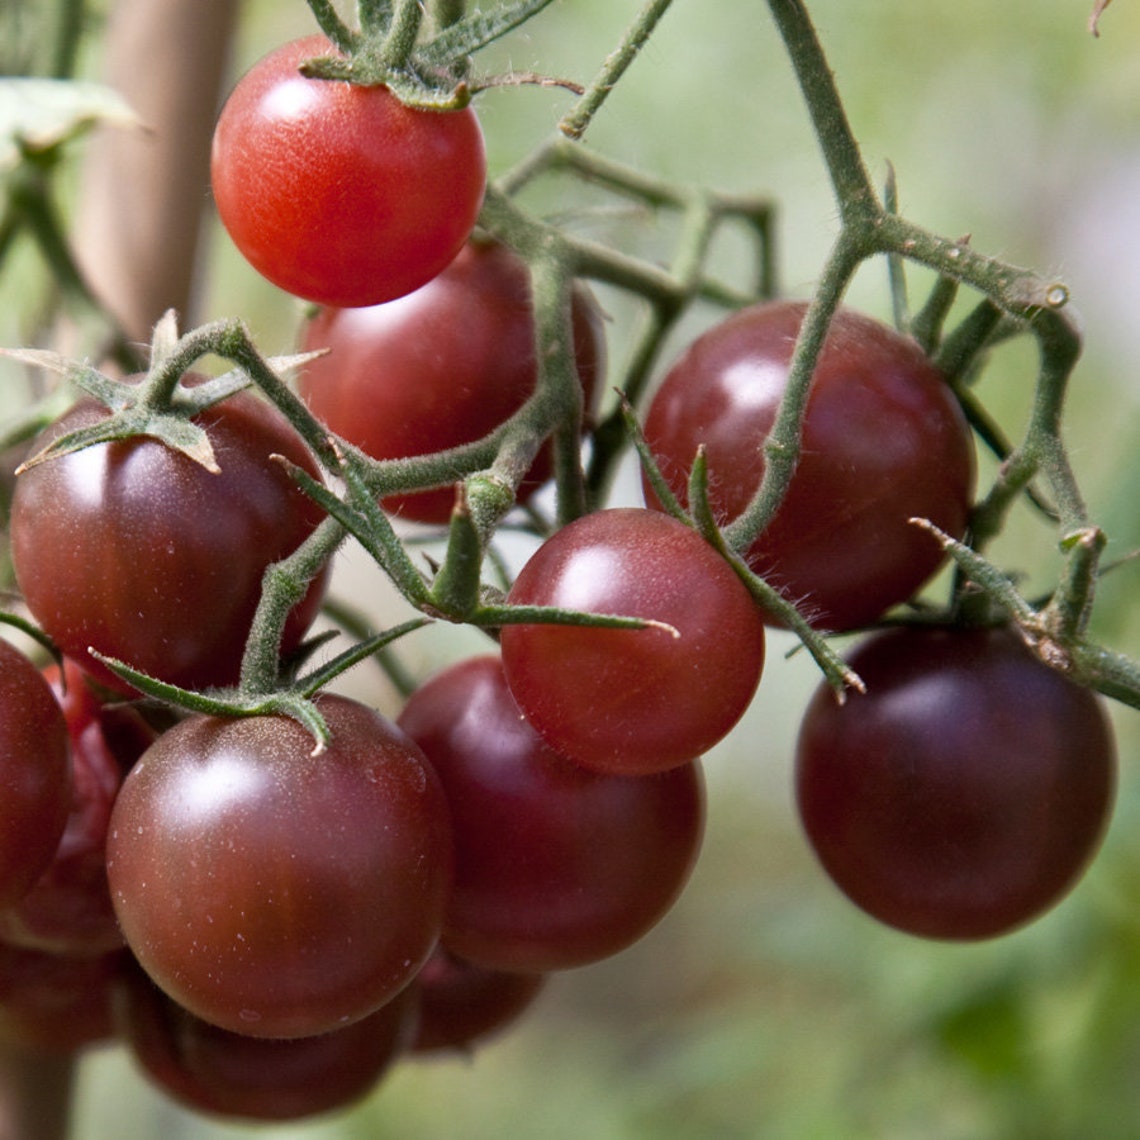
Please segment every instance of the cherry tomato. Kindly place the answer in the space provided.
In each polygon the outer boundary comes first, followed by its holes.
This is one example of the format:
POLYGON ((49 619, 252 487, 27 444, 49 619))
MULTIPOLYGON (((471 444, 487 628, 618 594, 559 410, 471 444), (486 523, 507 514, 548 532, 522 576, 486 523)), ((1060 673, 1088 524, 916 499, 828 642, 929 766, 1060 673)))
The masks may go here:
POLYGON ((439 776, 451 807, 456 847, 456 881, 446 913, 443 942, 448 950, 474 964, 498 971, 538 973, 584 965, 624 950, 656 924, 679 895, 696 860, 703 831, 704 797, 700 766, 689 763, 655 775, 631 776, 594 773, 555 754, 521 716, 508 690, 498 657, 480 657, 461 662, 432 678, 411 696, 398 722, 423 749, 439 776))
POLYGON ((312 738, 300 724, 279 715, 229 720, 194 715, 163 734, 131 770, 114 805, 107 848, 107 870, 113 899, 128 945, 156 983, 195 1016, 236 1033, 262 1037, 307 1036, 339 1028, 376 1010, 411 981, 438 941, 452 876, 452 845, 447 805, 438 781, 419 748, 380 714, 346 698, 325 695, 317 702, 332 732, 332 743, 315 757, 312 738))
POLYGON ((884 923, 923 937, 976 940, 1002 934, 1038 916, 1069 891, 1098 847, 1110 816, 1115 786, 1115 750, 1110 726, 1097 696, 1041 663, 1008 629, 946 630, 899 628, 868 638, 849 658, 869 690, 838 705, 829 689, 821 688, 807 708, 798 745, 796 782, 799 810, 807 835, 828 874, 855 903, 884 923))
POLYGON ((482 133, 473 110, 435 111, 406 107, 385 87, 306 78, 298 68, 313 57, 338 54, 329 40, 317 35, 290 42, 263 58, 240 79, 222 109, 214 134, 211 167, 214 199, 222 221, 239 250, 261 274, 286 291, 315 302, 338 306, 372 305, 404 295, 429 281, 451 261, 470 234, 482 203, 486 173, 482 133))
POLYGON ((63 672, 53 665, 43 671, 63 710, 69 738, 72 797, 70 815, 51 864, 19 901, 0 912, 0 940, 10 945, 72 956, 97 956, 122 947, 123 943, 106 880, 105 849, 108 821, 126 770, 157 735, 131 706, 102 706, 76 664, 65 658, 63 672))
POLYGON ((733 570, 694 530, 660 512, 621 507, 584 516, 555 533, 527 562, 508 594, 508 602, 657 620, 673 627, 626 630, 551 624, 505 625, 500 638, 507 682, 524 715, 553 749, 592 769, 632 774, 662 771, 701 755, 730 731, 747 707, 758 685, 764 658, 763 617, 733 570))
MULTIPOLYGON (((96 445, 34 466, 18 477, 12 505, 11 544, 16 575, 30 611, 63 652, 101 682, 125 693, 132 690, 87 653, 89 646, 167 682, 194 689, 235 684, 266 567, 293 552, 317 526, 324 515, 271 456, 281 454, 319 478, 314 460, 292 427, 267 401, 240 392, 197 417, 211 439, 221 471, 215 474, 151 437, 139 437, 96 445)), ((283 652, 294 650, 319 609, 326 576, 319 575, 287 623, 283 652)), ((83 400, 50 427, 42 442, 107 416, 105 408, 83 400)))
MULTIPOLYGON (((908 520, 925 517, 956 538, 965 530, 974 484, 974 455, 969 429, 951 390, 914 341, 861 314, 841 309, 834 317, 814 375, 804 423, 801 458, 779 511, 745 555, 750 566, 794 602, 816 627, 839 631, 866 625, 922 587, 944 560, 940 546, 908 520)), ((689 472, 699 444, 707 451, 710 505, 726 523, 740 514, 759 486, 765 465, 763 446, 784 395, 792 351, 807 306, 793 302, 772 302, 741 310, 696 340, 670 370, 649 406, 643 430, 652 453, 673 493, 686 503, 689 472)), ((646 503, 659 505, 646 480, 646 503)))
MULTIPOLYGON (((304 329, 303 351, 330 348, 329 354, 308 364, 298 387, 312 412, 333 431, 377 459, 395 459, 437 452, 482 438, 519 409, 536 386, 533 309, 526 265, 505 247, 481 241, 468 243, 446 270, 415 293, 386 304, 364 308, 322 310, 304 329)), ((603 368, 604 348, 600 313, 590 294, 581 286, 574 291, 572 310, 575 352, 587 415, 603 368)), ((456 495, 451 485, 435 490, 387 497, 382 503, 388 511, 422 523, 447 523, 456 495)), ((546 445, 518 491, 523 502, 551 475, 553 453, 546 445)))
POLYGON ((0 907, 9 906, 21 899, 50 865, 66 826, 71 800, 68 736, 64 718, 48 684, 30 660, 6 641, 0 640, 0 907))
POLYGON ((116 1008, 116 1026, 135 1061, 153 1084, 189 1109, 214 1116, 259 1121, 290 1121, 347 1107, 372 1090, 407 1046, 415 1024, 416 1002, 414 991, 406 990, 376 1012, 345 1027, 321 1035, 283 1040, 268 1040, 234 1033, 202 1021, 169 999, 136 970, 130 972, 116 1008))
POLYGON ((426 1053, 444 1050, 469 1050, 508 1026, 530 1007, 545 984, 545 975, 491 970, 465 961, 439 947, 418 975, 414 988, 418 1003, 418 1029, 411 1048, 413 1052, 426 1053))

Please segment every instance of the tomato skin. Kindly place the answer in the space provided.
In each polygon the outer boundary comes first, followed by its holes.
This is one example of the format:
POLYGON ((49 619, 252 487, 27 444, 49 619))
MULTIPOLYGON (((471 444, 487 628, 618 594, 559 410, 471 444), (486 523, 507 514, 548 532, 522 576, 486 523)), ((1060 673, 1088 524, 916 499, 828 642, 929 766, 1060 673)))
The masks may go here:
MULTIPOLYGON (((329 354, 308 364, 297 386, 313 414, 339 435, 377 459, 395 459, 432 453, 481 439, 521 407, 536 385, 533 306, 525 262, 497 242, 471 241, 439 276, 412 294, 385 304, 358 309, 323 309, 305 327, 302 351, 330 348, 329 354)), ((575 353, 587 417, 605 364, 600 310, 584 287, 574 288, 572 314, 575 353)), ((385 509, 412 521, 446 524, 455 503, 455 490, 451 486, 383 499, 385 509)), ((552 473, 552 450, 546 445, 519 489, 518 500, 524 503, 552 473)))
MULTIPOLYGON (((244 646, 260 596, 263 573, 271 563, 292 553, 318 526, 324 515, 271 456, 279 453, 319 478, 318 467, 294 429, 267 402, 243 391, 196 417, 209 434, 221 472, 217 475, 148 436, 100 444, 38 464, 19 476, 13 498, 11 522, 12 559, 25 601, 38 622, 64 652, 100 682, 124 694, 134 691, 88 654, 88 646, 168 682, 193 689, 237 684, 244 646)), ((318 612, 327 575, 320 574, 289 618, 282 649, 291 653, 318 612)), ((83 400, 48 428, 41 443, 108 416, 95 401, 83 400)))
POLYGON ((343 1028, 316 1036, 279 1040, 257 1038, 234 1033, 202 1021, 170 1000, 136 969, 129 972, 116 1005, 116 1028, 142 1071, 163 1092, 197 1113, 256 1121, 291 1121, 347 1107, 372 1090, 406 1048, 415 1024, 415 995, 408 989, 374 1013, 343 1028))
POLYGON ((471 232, 481 207, 486 175, 483 138, 474 110, 428 111, 404 106, 386 87, 306 78, 297 70, 306 60, 338 52, 324 36, 316 35, 289 42, 263 58, 240 79, 221 110, 213 140, 211 170, 214 199, 223 224, 246 259, 268 280, 300 298, 335 306, 372 305, 404 295, 430 280, 451 261, 471 232))
POLYGON ((0 639, 0 907, 10 906, 20 900, 50 865, 66 826, 71 799, 68 734, 63 716, 49 686, 31 661, 8 642, 0 639))
POLYGON ((828 874, 854 902, 880 921, 919 936, 943 939, 979 939, 1003 934, 1035 918, 1070 890, 1097 849, 1111 813, 1116 779, 1115 746, 1104 710, 1096 695, 1042 664, 1009 629, 941 630, 904 627, 876 635, 862 643, 848 659, 867 685, 867 695, 852 694, 841 707, 823 686, 807 708, 797 748, 796 785, 799 810, 807 835, 828 874))
POLYGON ((520 715, 506 685, 500 660, 492 656, 464 660, 430 679, 411 696, 398 722, 421 745, 440 778, 451 807, 456 847, 456 878, 445 921, 443 944, 450 952, 480 967, 513 973, 540 973, 580 966, 616 954, 644 935, 667 912, 686 882, 699 852, 704 820, 704 785, 699 763, 689 763, 655 775, 631 776, 594 773, 554 753, 520 715))
POLYGON ((764 662, 764 628, 762 615, 734 571, 693 529, 657 511, 618 507, 579 518, 548 538, 523 568, 506 597, 510 604, 556 606, 576 610, 657 620, 675 628, 680 637, 665 629, 620 630, 549 624, 505 625, 501 632, 502 657, 508 684, 522 712, 552 749, 594 770, 630 774, 657 773, 701 755, 726 735, 744 713, 756 690, 764 662))
POLYGON ((115 803, 108 840, 107 869, 112 896, 128 945, 156 984, 198 1017, 236 1033, 262 1037, 307 1036, 339 1028, 374 1011, 409 983, 438 941, 452 876, 452 844, 447 805, 437 780, 419 748, 380 714, 344 697, 326 696, 317 699, 334 739, 317 757, 310 734, 293 720, 272 716, 227 720, 194 716, 165 732, 131 770, 115 803))
MULTIPOLYGON (((918 591, 943 562, 942 549, 929 535, 909 523, 911 517, 928 518, 954 538, 964 534, 975 481, 973 445, 967 423, 948 385, 914 342, 877 321, 845 308, 835 314, 813 378, 804 424, 801 457, 783 503, 770 524, 745 553, 749 566, 792 600, 817 628, 839 631, 865 626, 918 591)), ((685 503, 690 468, 699 445, 705 445, 709 474, 709 501, 716 515, 727 523, 742 512, 760 484, 765 465, 762 446, 775 419, 786 385, 791 356, 806 306, 797 302, 769 302, 741 310, 696 340, 670 370, 648 407, 644 428, 649 447, 672 491, 685 503)), ((644 486, 647 505, 659 505, 646 479, 644 486)))

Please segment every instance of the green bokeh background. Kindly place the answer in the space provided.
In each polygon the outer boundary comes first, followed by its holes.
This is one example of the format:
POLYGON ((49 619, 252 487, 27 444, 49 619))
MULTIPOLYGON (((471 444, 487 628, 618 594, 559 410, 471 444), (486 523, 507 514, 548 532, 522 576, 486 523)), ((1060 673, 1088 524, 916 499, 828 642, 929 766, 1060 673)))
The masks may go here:
MULTIPOLYGON (((314 1124, 254 1129, 203 1122, 153 1094, 117 1049, 94 1054, 81 1070, 76 1139, 275 1136, 295 1138, 687 1140, 760 1137, 793 1140, 1130 1140, 1140 1134, 1140 797, 1136 715, 1116 708, 1122 766, 1118 812, 1099 861, 1062 907, 1021 933, 977 947, 923 943, 878 927, 845 902, 818 871, 796 825, 789 791, 797 717, 818 679, 810 660, 777 635, 759 696, 736 734, 706 759, 710 818, 703 860, 674 912, 642 943, 612 961, 555 978, 525 1021, 471 1058, 404 1064, 358 1109, 314 1124)), ((1087 0, 962 0, 938 4, 856 0, 816 0, 810 5, 874 178, 895 164, 904 213, 929 227, 1066 281, 1085 322, 1088 349, 1072 388, 1068 431, 1073 458, 1096 519, 1107 528, 1116 555, 1140 546, 1139 323, 1135 315, 1140 273, 1140 5, 1120 0, 1103 16, 1101 40, 1086 34, 1087 0)), ((787 62, 761 0, 678 0, 590 132, 601 151, 661 174, 737 191, 765 191, 779 204, 780 275, 786 293, 807 296, 835 234, 836 207, 787 62)), ((637 9, 636 0, 563 0, 485 56, 481 65, 588 79, 637 9)), ((238 260, 219 231, 212 237, 203 317, 243 315, 268 353, 290 349, 297 309, 238 260)), ((551 131, 570 97, 546 88, 492 90, 480 102, 493 173, 508 167, 551 131)), ((569 214, 576 229, 649 256, 668 257, 669 222, 599 206, 599 198, 559 179, 536 187, 533 205, 569 214)), ((279 41, 313 27, 302 0, 248 2, 233 67, 240 69, 279 41)), ((1140 655, 1137 570, 1125 567, 1103 584, 1096 633, 1115 648, 1140 655)), ((1021 344, 1000 353, 983 389, 1015 436, 1032 389, 1034 350, 1021 344)), ((998 548, 1004 564, 1043 585, 1057 571, 1048 531, 1019 518, 998 548)), ((397 605, 376 572, 350 558, 337 584, 382 615, 397 605)), ((408 652, 421 673, 482 643, 448 629, 427 634, 408 652)), ((889 313, 884 266, 874 263, 858 276, 850 301, 881 316, 889 313)), ((395 712, 394 696, 371 674, 358 676, 354 691, 395 712)), ((612 315, 611 354, 622 361, 624 301, 602 295, 612 315)), ((716 251, 726 274, 739 270, 739 251, 726 241, 716 251)), ((700 310, 679 331, 678 342, 715 317, 700 310)), ((916 299, 929 280, 912 276, 916 299)), ((635 500, 628 477, 618 493, 635 500)))

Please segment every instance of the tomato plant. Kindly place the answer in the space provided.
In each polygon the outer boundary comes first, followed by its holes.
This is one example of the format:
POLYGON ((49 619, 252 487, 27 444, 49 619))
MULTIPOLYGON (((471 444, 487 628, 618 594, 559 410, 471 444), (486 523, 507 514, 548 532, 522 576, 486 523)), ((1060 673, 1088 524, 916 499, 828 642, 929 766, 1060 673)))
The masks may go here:
POLYGON ((1114 799, 1116 760, 1111 728, 1096 696, 1036 659, 1010 629, 898 629, 872 636, 849 659, 869 688, 840 706, 829 692, 819 691, 806 712, 797 751, 796 786, 799 811, 808 836, 827 873, 855 903, 880 921, 918 935, 948 939, 976 939, 1004 933, 1039 915, 1070 890, 1100 844, 1114 799))
MULTIPOLYGON (((782 213, 766 195, 694 184, 689 163, 665 177, 596 151, 583 138, 671 3, 647 0, 592 77, 486 71, 478 52, 548 7, 552 0, 358 0, 352 27, 331 0, 309 0, 322 34, 285 44, 239 80, 225 106, 205 64, 231 57, 224 35, 187 65, 195 40, 227 5, 172 5, 145 68, 108 60, 115 81, 157 75, 162 97, 69 84, 90 10, 84 0, 60 0, 45 58, 25 47, 35 5, 2 15, 0 101, 18 110, 0 126, 0 269, 18 265, 11 292, 37 296, 12 249, 47 267, 53 288, 16 321, 31 348, 0 350, 26 401, 0 429, 0 617, 38 645, 32 658, 0 656, 0 775, 20 790, 0 800, 0 942, 0 1095, 25 1058, 49 1051, 57 1079, 81 1048, 117 1037, 167 1093, 201 1112, 274 1120, 334 1109, 361 1096, 401 1054, 472 1049, 525 1010, 554 975, 621 953, 657 925, 688 883, 705 831, 704 757, 741 723, 764 669, 766 623, 804 646, 826 682, 804 717, 796 763, 797 802, 810 844, 841 889, 868 913, 906 932, 963 941, 1015 930, 1063 896, 1096 852, 1114 801, 1115 747, 1095 691, 1140 708, 1140 664, 1103 643, 1106 546, 1078 485, 1060 425, 1081 344, 1066 288, 908 220, 893 183, 873 186, 803 0, 768 0, 835 189, 837 234, 812 288, 793 298, 781 285, 782 213), (290 296, 180 331, 177 313, 225 300, 180 239, 197 232, 208 184, 237 253, 290 296), (111 194, 55 181, 73 142, 92 124, 127 123, 129 103, 182 168, 159 171, 111 156, 111 194), (400 639, 448 622, 480 630, 501 648, 423 680, 400 639), (480 123, 504 124, 511 88, 558 88, 558 126, 523 153, 510 129, 495 137, 489 181, 480 123), (379 665, 407 702, 398 726, 336 691, 347 669, 379 665), (1056 586, 1040 586, 1028 544, 994 541, 1024 513, 1055 533, 1056 586), (884 265, 892 328, 841 305, 867 261, 884 265), (66 656, 58 717, 28 674, 59 651, 66 656), (1038 367, 1031 392, 975 381, 1030 358, 1038 367), (350 572, 357 557, 389 578, 404 618, 350 572), (637 448, 648 510, 630 508, 625 466, 637 448), (845 660, 830 634, 884 625, 845 660), (150 200, 177 186, 191 204, 156 221, 150 200), (699 320, 710 328, 667 367, 665 353, 699 320), (307 351, 267 357, 257 345, 275 339, 307 351), (992 453, 977 493, 974 441, 992 453), (1035 342, 1030 356, 993 351, 1018 338, 1035 342), (1016 400, 1024 412, 1020 438, 1003 421, 1016 400), (34 445, 78 389, 83 401, 34 445), (95 212, 68 233, 70 202, 95 212), (598 295, 615 356, 604 360, 598 295), (310 637, 327 580, 337 587, 310 637)), ((696 1025, 746 990, 677 924, 664 960, 700 962, 699 986, 642 969, 592 997, 612 1024, 629 1025, 663 990, 692 993, 696 1025)), ((778 138, 779 97, 752 98, 719 48, 716 83, 672 67, 673 93, 713 89, 732 137, 778 138)), ((943 1009, 916 1014, 933 1058, 955 1051, 980 1002, 938 988, 943 1009)), ((755 727, 772 761, 789 690, 778 677, 755 727)), ((699 1074, 722 1074, 720 1034, 701 1034, 699 1074)), ((1013 1065, 974 1064, 1045 1089, 1020 1047, 1013 1065)), ((131 64, 152 5, 127 5, 131 64)), ((685 1106, 710 1102, 685 1074, 685 1106)), ((739 1134, 781 1130, 750 1118, 739 1134)), ((824 1110, 815 1130, 843 1127, 824 1110)))
POLYGON ((521 715, 508 689, 499 658, 488 656, 464 660, 429 680, 411 696, 398 723, 421 746, 438 773, 451 809, 456 845, 456 878, 444 921, 443 946, 473 964, 500 971, 539 973, 578 966, 618 953, 648 931, 671 906, 690 874, 703 834, 704 798, 701 771, 692 762, 649 777, 593 773, 553 752, 521 715))
MULTIPOLYGON (((308 363, 298 386, 312 413, 336 433, 379 460, 432 454, 482 438, 518 410, 535 388, 537 376, 533 311, 526 264, 500 244, 470 241, 443 272, 414 293, 380 306, 322 310, 305 326, 303 350, 329 349, 328 354, 308 363)), ((605 362, 600 313, 589 293, 581 286, 574 291, 572 310, 575 356, 587 415, 605 362)), ((454 505, 455 491, 449 486, 434 490, 386 497, 382 504, 390 512, 418 522, 446 523, 454 505)), ((518 501, 525 502, 551 475, 551 451, 546 446, 518 490, 518 501)))
POLYGON ((316 35, 291 42, 266 55, 239 82, 222 109, 214 134, 211 169, 214 200, 221 218, 238 248, 256 269, 276 285, 300 297, 332 306, 372 305, 410 293, 440 272, 456 255, 473 228, 483 196, 486 164, 481 131, 473 110, 434 111, 404 106, 385 85, 365 86, 306 77, 298 70, 306 60, 335 52, 331 42, 316 35))
POLYGON ((511 604, 547 606, 652 620, 672 628, 615 629, 553 624, 506 625, 501 632, 503 662, 508 684, 524 715, 554 750, 596 770, 628 774, 658 772, 696 758, 726 735, 744 712, 757 688, 765 656, 762 618, 749 593, 726 562, 693 530, 661 513, 617 507, 588 515, 566 526, 544 543, 524 566, 507 596, 511 604))
MULTIPOLYGON (((129 687, 88 653, 89 647, 170 683, 194 689, 237 683, 244 648, 268 566, 292 552, 314 529, 324 515, 271 457, 280 454, 317 476, 317 467, 300 438, 276 410, 252 394, 240 393, 203 412, 199 419, 212 441, 222 472, 216 474, 157 440, 142 436, 95 445, 30 467, 17 479, 10 524, 12 558, 26 604, 63 652, 103 683, 130 692, 129 687)), ((283 653, 294 650, 319 609, 325 580, 321 575, 294 611, 285 631, 283 653)), ((90 399, 79 403, 52 424, 40 443, 104 419, 108 412, 90 399)))
POLYGON ((437 780, 418 746, 375 711, 341 697, 325 696, 318 703, 333 732, 331 745, 317 756, 306 728, 283 716, 224 719, 193 716, 164 733, 132 768, 115 803, 107 847, 107 868, 112 896, 128 946, 158 985, 197 1017, 236 1033, 269 1038, 309 1036, 341 1027, 378 1009, 410 982, 438 940, 452 877, 452 842, 446 804, 437 780))
MULTIPOLYGON (((915 342, 861 314, 841 309, 834 316, 815 370, 803 425, 802 455, 777 513, 744 554, 750 566, 788 597, 820 629, 845 630, 871 623, 889 608, 910 598, 943 562, 940 546, 909 522, 914 517, 927 519, 955 538, 964 533, 973 491, 974 461, 969 429, 952 391, 915 342)), ((670 369, 649 406, 644 429, 650 449, 672 491, 685 502, 691 465, 700 445, 707 454, 710 504, 723 523, 738 517, 758 489, 765 469, 764 446, 785 390, 792 353, 806 307, 801 302, 757 304, 732 315, 692 343, 670 369)), ((646 502, 658 505, 650 484, 645 481, 646 502)))
POLYGON ((0 907, 16 904, 50 865, 66 825, 71 798, 68 737, 64 717, 48 685, 31 661, 9 643, 0 639, 0 907))

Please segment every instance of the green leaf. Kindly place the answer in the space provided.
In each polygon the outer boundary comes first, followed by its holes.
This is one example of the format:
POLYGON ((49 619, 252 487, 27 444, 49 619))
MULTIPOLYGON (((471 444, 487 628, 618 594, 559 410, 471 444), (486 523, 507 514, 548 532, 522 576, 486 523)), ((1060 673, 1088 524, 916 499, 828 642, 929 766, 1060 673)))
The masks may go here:
POLYGON ((14 168, 26 153, 42 153, 62 144, 83 133, 94 125, 103 123, 137 128, 141 121, 120 94, 108 86, 95 82, 16 77, 0 78, 0 172, 14 168))

